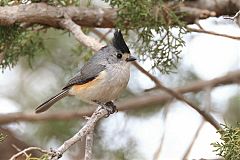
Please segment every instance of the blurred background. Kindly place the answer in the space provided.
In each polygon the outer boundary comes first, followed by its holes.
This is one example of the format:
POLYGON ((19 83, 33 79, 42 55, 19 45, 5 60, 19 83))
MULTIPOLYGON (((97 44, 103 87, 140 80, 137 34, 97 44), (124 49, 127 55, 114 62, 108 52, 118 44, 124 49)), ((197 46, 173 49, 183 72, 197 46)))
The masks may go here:
MULTIPOLYGON (((157 104, 131 108, 114 114, 107 118, 103 118, 97 125, 94 135, 94 159, 139 160, 165 160, 196 159, 213 159, 218 158, 211 143, 218 141, 220 137, 216 132, 215 128, 207 122, 194 110, 185 104, 173 98, 166 101, 162 101, 157 104)), ((64 85, 83 65, 93 53, 88 49, 79 44, 71 34, 60 30, 49 29, 41 33, 46 50, 35 56, 29 67, 29 61, 22 57, 14 68, 8 68, 0 73, 0 113, 4 114, 21 112, 34 114, 34 108, 60 90, 64 85)), ((240 69, 240 42, 229 38, 199 33, 186 33, 183 37, 185 44, 182 50, 177 68, 168 74, 164 74, 157 69, 152 67, 152 60, 148 58, 139 61, 140 65, 152 74, 158 77, 163 84, 171 88, 179 88, 203 81, 208 81, 225 75, 229 73, 240 69)), ((81 117, 70 120, 50 120, 19 122, 1 124, 0 132, 8 136, 0 146, 0 160, 7 159, 17 151, 12 145, 21 149, 31 146, 38 146, 46 149, 56 148, 73 135, 84 125, 85 120, 81 117)), ((239 78, 236 82, 223 85, 203 88, 197 92, 189 92, 185 94, 187 98, 212 113, 217 120, 221 123, 234 125, 240 121, 240 103, 239 78)), ((117 102, 127 102, 141 96, 165 95, 165 92, 155 89, 150 89, 155 86, 152 81, 133 66, 131 66, 131 78, 127 88, 117 102)), ((198 21, 204 29, 230 35, 240 35, 240 27, 232 21, 219 17, 198 21)), ((58 102, 47 113, 88 111, 88 105, 72 97, 68 97, 58 102)), ((84 140, 76 144, 63 156, 62 160, 77 160, 84 156, 84 140)), ((106 39, 112 39, 114 30, 106 29, 96 29, 95 32, 86 30, 89 35, 99 40, 101 39, 96 33, 107 34, 106 39)), ((132 41, 130 32, 126 42, 132 41)), ((137 51, 131 48, 131 52, 137 56, 137 51)), ((190 27, 197 28, 196 24, 190 27)), ((177 34, 179 30, 173 32, 177 34)), ((104 40, 100 42, 106 44, 104 40)))

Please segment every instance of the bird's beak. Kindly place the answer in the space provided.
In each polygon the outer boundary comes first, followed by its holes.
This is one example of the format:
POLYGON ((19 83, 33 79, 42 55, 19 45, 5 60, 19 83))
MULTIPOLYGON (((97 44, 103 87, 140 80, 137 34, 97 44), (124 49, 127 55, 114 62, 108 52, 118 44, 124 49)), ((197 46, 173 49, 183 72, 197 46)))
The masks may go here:
POLYGON ((131 61, 135 61, 136 59, 136 58, 130 55, 126 60, 127 62, 131 61))

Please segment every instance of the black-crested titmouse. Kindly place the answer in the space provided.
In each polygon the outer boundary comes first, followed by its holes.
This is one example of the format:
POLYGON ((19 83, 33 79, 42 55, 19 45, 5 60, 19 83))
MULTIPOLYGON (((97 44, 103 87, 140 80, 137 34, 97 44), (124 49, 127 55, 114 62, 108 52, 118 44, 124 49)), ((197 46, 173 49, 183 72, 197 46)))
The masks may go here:
POLYGON ((81 69, 66 85, 61 92, 52 97, 48 100, 40 105, 36 109, 36 113, 44 112, 48 109, 55 103, 61 99, 66 96, 75 96, 80 99, 88 103, 93 104, 103 104, 111 107, 115 107, 112 102, 112 101, 116 99, 119 95, 126 87, 129 80, 130 74, 130 62, 136 60, 130 53, 129 49, 124 40, 120 30, 116 30, 113 37, 112 44, 102 47, 81 69))

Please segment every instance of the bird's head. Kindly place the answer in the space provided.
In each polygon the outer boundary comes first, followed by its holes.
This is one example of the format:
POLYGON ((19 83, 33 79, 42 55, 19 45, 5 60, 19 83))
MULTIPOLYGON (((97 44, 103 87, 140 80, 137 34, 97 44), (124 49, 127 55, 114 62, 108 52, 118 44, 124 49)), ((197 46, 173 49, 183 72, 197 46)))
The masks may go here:
POLYGON ((114 36, 112 40, 112 44, 115 49, 116 49, 117 53, 115 53, 115 55, 117 58, 117 59, 128 62, 135 61, 136 59, 135 57, 131 56, 129 49, 123 38, 123 36, 120 30, 117 29, 114 34, 114 36))

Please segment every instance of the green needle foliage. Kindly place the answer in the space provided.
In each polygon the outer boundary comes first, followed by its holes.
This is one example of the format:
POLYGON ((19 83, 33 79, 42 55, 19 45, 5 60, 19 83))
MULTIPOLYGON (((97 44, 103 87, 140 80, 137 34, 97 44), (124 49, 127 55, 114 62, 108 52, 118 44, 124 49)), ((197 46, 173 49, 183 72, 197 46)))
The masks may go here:
POLYGON ((43 39, 39 36, 38 32, 36 32, 29 30, 24 29, 16 25, 9 27, 4 26, 0 26, 0 67, 2 70, 8 67, 13 67, 18 61, 20 57, 24 57, 24 56, 28 58, 29 64, 31 64, 31 60, 33 59, 34 55, 36 55, 40 53, 44 50, 43 39))
POLYGON ((137 42, 133 44, 137 52, 140 56, 142 60, 149 58, 154 62, 153 67, 158 68, 161 72, 166 73, 170 72, 174 68, 176 68, 176 65, 180 57, 181 49, 185 44, 181 37, 186 33, 185 24, 180 20, 181 16, 177 15, 177 11, 169 8, 176 8, 174 3, 170 6, 166 6, 163 0, 129 0, 125 1, 121 0, 104 0, 107 2, 113 7, 118 8, 118 12, 117 27, 123 30, 132 30, 136 32, 138 36, 137 42))
POLYGON ((229 160, 239 160, 240 158, 240 124, 238 123, 237 127, 232 127, 224 125, 222 126, 224 127, 223 131, 219 131, 221 134, 221 142, 216 142, 211 144, 216 148, 214 151, 217 152, 217 155, 222 156, 224 159, 229 160))
MULTIPOLYGON (((181 49, 185 44, 181 36, 186 33, 185 24, 180 19, 182 14, 179 14, 176 9, 177 7, 178 1, 169 1, 168 5, 166 5, 166 1, 162 0, 103 0, 108 3, 113 7, 118 9, 118 14, 116 26, 127 33, 130 30, 136 32, 137 38, 131 48, 135 49, 136 53, 138 53, 141 60, 151 59, 153 63, 152 67, 158 68, 161 72, 166 73, 170 72, 175 69, 180 57, 181 49)), ((4 69, 7 67, 13 67, 17 62, 20 56, 27 56, 30 61, 37 52, 42 51, 44 47, 41 39, 36 32, 27 31, 15 25, 16 26, 8 27, 0 26, 0 68, 4 69), (2 62, 1 57, 5 57, 2 62)), ((80 6, 80 0, 13 0, 0 0, 0 6, 9 5, 15 5, 32 2, 33 3, 44 2, 56 6, 68 6, 72 5, 76 6, 80 6)), ((89 0, 87 6, 91 4, 91 0, 89 0)))

